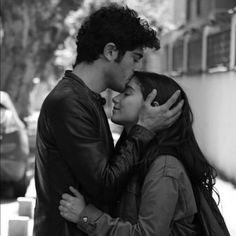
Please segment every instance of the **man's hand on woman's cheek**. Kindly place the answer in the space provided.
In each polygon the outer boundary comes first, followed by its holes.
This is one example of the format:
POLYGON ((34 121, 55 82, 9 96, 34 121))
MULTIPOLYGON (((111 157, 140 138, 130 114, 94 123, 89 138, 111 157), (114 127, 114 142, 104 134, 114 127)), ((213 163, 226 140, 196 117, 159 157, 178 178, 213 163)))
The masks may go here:
POLYGON ((175 103, 178 98, 180 94, 179 90, 174 93, 169 99, 166 103, 159 106, 158 103, 152 103, 156 96, 157 92, 155 88, 148 96, 145 101, 139 116, 139 120, 137 124, 142 126, 150 130, 155 132, 169 127, 177 120, 181 113, 182 108, 184 103, 182 99, 174 108, 170 109, 171 106, 175 103), (154 105, 154 106, 151 104, 157 104, 156 106, 154 105))

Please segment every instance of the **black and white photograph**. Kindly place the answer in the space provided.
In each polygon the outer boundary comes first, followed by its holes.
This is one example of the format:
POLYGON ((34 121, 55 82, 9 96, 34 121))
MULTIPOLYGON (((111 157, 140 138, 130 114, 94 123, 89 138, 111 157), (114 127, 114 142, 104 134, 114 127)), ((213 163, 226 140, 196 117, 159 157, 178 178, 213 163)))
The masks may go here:
POLYGON ((1 0, 0 33, 1 68, 0 99, 0 236, 236 236, 235 216, 236 212, 236 0, 19 0, 1 0))

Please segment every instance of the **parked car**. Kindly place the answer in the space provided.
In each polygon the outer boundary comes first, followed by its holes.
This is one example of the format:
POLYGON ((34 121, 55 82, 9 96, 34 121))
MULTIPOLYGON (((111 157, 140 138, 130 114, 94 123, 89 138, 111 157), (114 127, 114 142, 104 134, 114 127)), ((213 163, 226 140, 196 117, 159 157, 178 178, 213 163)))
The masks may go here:
POLYGON ((24 123, 20 119, 12 102, 9 95, 6 92, 0 91, 0 128, 0 178, 1 190, 0 197, 13 197, 24 196, 27 189, 29 183, 29 179, 27 175, 27 170, 29 151, 29 146, 27 132, 24 123))

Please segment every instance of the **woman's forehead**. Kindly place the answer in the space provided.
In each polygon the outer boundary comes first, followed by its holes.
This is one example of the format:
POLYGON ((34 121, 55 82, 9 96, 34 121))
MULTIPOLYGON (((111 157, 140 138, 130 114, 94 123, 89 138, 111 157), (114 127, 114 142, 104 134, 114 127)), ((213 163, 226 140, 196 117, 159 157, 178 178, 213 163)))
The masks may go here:
POLYGON ((132 77, 130 81, 128 82, 127 87, 130 87, 136 90, 140 90, 140 83, 136 77, 132 77))

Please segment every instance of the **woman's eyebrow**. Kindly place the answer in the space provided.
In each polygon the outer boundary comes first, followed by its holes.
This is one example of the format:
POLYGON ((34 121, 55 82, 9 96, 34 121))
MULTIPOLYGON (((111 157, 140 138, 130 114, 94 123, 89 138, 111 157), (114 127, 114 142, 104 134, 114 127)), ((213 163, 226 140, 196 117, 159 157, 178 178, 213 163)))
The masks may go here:
POLYGON ((127 84, 125 88, 127 90, 128 89, 135 90, 133 87, 128 84, 127 84))

